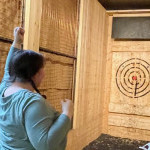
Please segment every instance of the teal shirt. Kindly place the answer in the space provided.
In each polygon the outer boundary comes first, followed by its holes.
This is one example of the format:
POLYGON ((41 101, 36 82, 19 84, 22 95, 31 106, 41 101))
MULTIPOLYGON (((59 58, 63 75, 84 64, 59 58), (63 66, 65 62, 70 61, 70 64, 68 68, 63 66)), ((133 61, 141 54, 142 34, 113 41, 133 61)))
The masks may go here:
POLYGON ((14 52, 20 50, 13 47, 11 47, 6 62, 4 76, 2 81, 0 85, 0 150, 57 150, 65 150, 67 138, 67 134, 71 126, 71 122, 69 118, 64 114, 60 114, 54 109, 46 103, 46 101, 40 94, 34 93, 26 89, 23 89, 7 97, 3 97, 4 91, 12 84, 9 81, 9 63, 12 56, 14 52))

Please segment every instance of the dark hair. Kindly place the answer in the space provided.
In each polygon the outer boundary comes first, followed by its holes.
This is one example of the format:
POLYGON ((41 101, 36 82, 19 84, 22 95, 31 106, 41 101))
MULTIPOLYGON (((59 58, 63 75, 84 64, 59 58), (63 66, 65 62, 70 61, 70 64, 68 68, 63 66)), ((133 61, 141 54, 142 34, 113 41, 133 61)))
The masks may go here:
POLYGON ((10 61, 9 66, 9 73, 11 82, 19 81, 22 82, 30 82, 32 86, 35 90, 37 92, 40 94, 40 93, 32 79, 33 76, 43 67, 44 67, 44 57, 39 53, 33 52, 35 51, 27 50, 19 50, 14 53, 10 61))

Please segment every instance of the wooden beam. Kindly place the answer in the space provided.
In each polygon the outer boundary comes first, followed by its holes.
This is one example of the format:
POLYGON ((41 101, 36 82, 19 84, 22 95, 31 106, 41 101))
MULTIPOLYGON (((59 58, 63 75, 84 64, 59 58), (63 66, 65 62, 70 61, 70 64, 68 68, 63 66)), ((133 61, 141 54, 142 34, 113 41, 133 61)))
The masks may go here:
POLYGON ((137 15, 141 14, 145 13, 143 14, 150 13, 150 9, 144 9, 142 10, 112 10, 106 11, 109 16, 113 16, 115 14, 139 14, 137 15))
POLYGON ((38 52, 39 50, 40 33, 41 20, 42 10, 42 0, 37 0, 39 1, 33 0, 26 0, 25 7, 25 30, 24 45, 24 49, 30 49, 38 52))

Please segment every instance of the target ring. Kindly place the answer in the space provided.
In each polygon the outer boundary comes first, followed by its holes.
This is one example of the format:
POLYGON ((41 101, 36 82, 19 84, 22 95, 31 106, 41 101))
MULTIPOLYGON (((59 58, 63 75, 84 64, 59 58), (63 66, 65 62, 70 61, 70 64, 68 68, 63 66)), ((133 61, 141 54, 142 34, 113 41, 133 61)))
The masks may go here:
POLYGON ((132 58, 122 63, 117 70, 116 75, 116 83, 118 88, 122 94, 131 98, 136 98, 141 97, 149 93, 150 91, 150 64, 143 60, 138 58, 132 58))

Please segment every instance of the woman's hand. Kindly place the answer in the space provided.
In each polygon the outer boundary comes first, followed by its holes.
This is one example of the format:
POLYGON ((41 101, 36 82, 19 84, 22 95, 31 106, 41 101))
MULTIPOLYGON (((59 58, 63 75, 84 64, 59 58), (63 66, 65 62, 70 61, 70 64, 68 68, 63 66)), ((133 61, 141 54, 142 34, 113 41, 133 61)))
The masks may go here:
POLYGON ((25 33, 24 29, 20 27, 16 27, 14 30, 14 42, 17 44, 22 44, 24 39, 24 33, 25 33))
POLYGON ((62 114, 63 114, 67 115, 70 119, 70 121, 73 115, 73 110, 74 110, 73 106, 73 102, 70 100, 66 99, 61 101, 62 107, 62 114))
POLYGON ((21 47, 22 42, 23 44, 25 30, 24 29, 20 27, 16 27, 14 30, 14 39, 13 46, 16 48, 20 49, 21 47))

